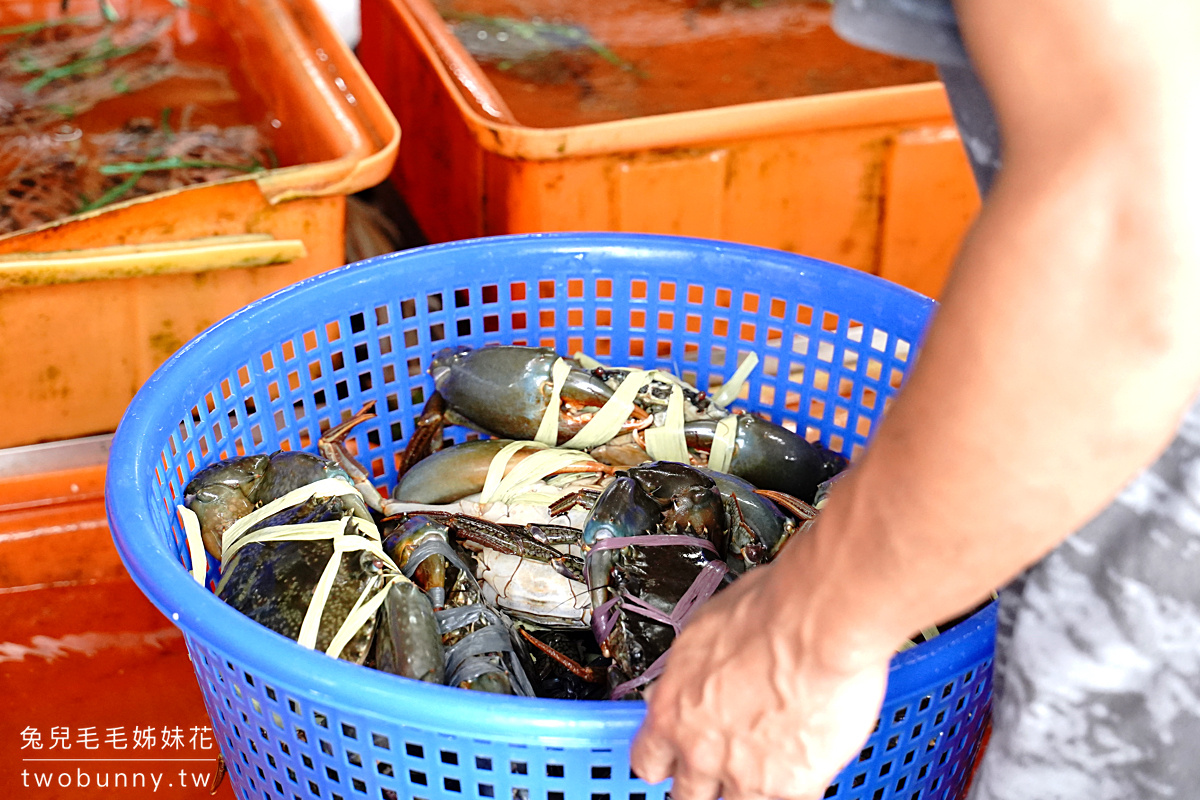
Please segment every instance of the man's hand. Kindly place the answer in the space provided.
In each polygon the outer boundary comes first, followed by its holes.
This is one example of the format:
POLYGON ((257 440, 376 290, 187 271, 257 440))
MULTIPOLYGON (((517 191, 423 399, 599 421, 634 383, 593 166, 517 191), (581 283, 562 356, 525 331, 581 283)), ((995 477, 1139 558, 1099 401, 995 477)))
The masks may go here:
POLYGON ((1200 199, 1200 161, 1194 133, 1200 125, 1200 58, 1193 36, 1200 27, 1200 5, 1191 0, 959 0, 963 36, 998 113, 1006 164, 965 245, 910 378, 810 535, 790 544, 776 563, 745 576, 706 606, 675 642, 632 752, 633 769, 649 781, 674 776, 674 800, 816 797, 867 737, 882 699, 891 646, 915 630, 962 613, 1048 552, 1104 507, 1127 481, 1162 452, 1200 387, 1200 199))
POLYGON ((691 621, 669 650, 669 668, 649 692, 647 717, 631 750, 632 769, 646 781, 657 782, 673 776, 672 800, 739 800, 763 797, 796 799, 819 798, 840 769, 856 755, 874 726, 885 691, 888 658, 850 672, 821 663, 817 653, 804 647, 803 618, 795 604, 798 591, 778 584, 789 582, 789 575, 777 567, 759 567, 711 600, 691 621))

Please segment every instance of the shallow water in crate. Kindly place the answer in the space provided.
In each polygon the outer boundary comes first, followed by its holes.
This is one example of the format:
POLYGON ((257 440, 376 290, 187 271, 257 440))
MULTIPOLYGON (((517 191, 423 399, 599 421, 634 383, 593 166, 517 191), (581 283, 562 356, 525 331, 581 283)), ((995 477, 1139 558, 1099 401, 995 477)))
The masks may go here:
POLYGON ((676 0, 632 0, 587 5, 566 0, 442 0, 435 4, 457 37, 480 64, 519 122, 532 127, 564 127, 627 118, 936 80, 932 65, 864 50, 841 40, 829 26, 830 4, 821 0, 728 0, 681 3, 676 0))
MULTIPOLYGON (((213 781, 217 753, 211 727, 181 632, 151 604, 129 577, 116 552, 106 524, 102 499, 103 467, 0 478, 0 687, 0 792, 16 797, 79 798, 207 797, 209 792, 194 785, 213 781)), ((230 800, 236 795, 227 780, 215 797, 230 800)))

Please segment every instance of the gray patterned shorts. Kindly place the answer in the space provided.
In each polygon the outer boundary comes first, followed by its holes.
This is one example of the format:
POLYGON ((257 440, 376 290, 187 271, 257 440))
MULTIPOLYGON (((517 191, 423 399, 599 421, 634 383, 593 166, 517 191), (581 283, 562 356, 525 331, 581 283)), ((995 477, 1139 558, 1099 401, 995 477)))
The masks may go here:
POLYGON ((1193 405, 1169 449, 1149 468, 1129 484, 1109 507, 1001 593, 993 735, 976 781, 973 798, 1125 800, 1132 798, 1187 798, 1200 796, 1200 406, 1193 405))

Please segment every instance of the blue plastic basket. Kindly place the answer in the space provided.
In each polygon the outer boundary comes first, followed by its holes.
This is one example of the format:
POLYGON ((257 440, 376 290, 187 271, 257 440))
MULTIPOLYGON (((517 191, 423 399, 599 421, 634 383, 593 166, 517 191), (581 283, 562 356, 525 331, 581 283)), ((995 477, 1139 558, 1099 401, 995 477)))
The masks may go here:
MULTIPOLYGON (((357 451, 383 486, 395 482, 395 456, 432 386, 424 370, 433 352, 452 344, 527 343, 588 352, 607 362, 670 369, 701 386, 730 375, 749 351, 763 360, 743 391, 742 405, 782 423, 820 433, 826 442, 851 456, 860 449, 903 377, 933 306, 932 301, 877 278, 824 262, 760 248, 678 238, 614 234, 553 234, 492 238, 427 247, 373 259, 302 282, 245 308, 193 340, 150 378, 126 412, 111 449, 107 491, 109 521, 119 551, 138 586, 184 633, 199 682, 239 798, 302 798, 487 798, 505 800, 644 800, 664 797, 669 784, 648 785, 631 776, 627 748, 645 710, 642 702, 584 702, 499 697, 408 681, 308 651, 235 612, 188 576, 185 540, 174 509, 191 474, 224 456, 311 447, 322 431, 374 399, 379 417, 355 430, 357 451)), ((995 610, 990 606, 946 634, 895 657, 881 722, 863 751, 828 790, 827 798, 956 798, 977 750, 989 705, 995 610)))

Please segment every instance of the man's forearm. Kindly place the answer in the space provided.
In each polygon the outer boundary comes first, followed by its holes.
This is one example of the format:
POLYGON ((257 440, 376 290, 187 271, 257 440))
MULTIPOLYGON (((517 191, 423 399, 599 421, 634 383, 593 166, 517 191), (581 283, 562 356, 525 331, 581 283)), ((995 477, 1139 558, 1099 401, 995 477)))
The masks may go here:
POLYGON ((1196 18, 1183 2, 1168 3, 1177 13, 1139 10, 1128 0, 975 3, 963 11, 963 26, 987 79, 995 36, 1024 36, 1028 63, 1006 64, 1007 77, 990 81, 1008 144, 1005 170, 964 252, 913 374, 870 447, 823 515, 815 536, 786 551, 779 567, 805 586, 801 626, 835 658, 876 657, 911 632, 966 610, 1081 526, 1164 447, 1200 382, 1200 267, 1192 221, 1200 218, 1191 196, 1198 172, 1179 104, 1196 108, 1200 98, 1175 76, 1196 66, 1182 51, 1163 50, 1164 26, 1196 18), (1134 37, 1115 58, 1120 74, 1102 72, 1113 65, 1081 63, 1070 47, 1100 53, 1087 38, 1134 37), (1042 86, 1031 96, 1013 90, 1041 74, 1042 86), (1148 118, 1168 121, 1155 129, 1137 128, 1148 118), (1134 13, 1140 21, 1131 29, 1122 12, 1134 13))

